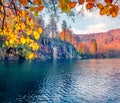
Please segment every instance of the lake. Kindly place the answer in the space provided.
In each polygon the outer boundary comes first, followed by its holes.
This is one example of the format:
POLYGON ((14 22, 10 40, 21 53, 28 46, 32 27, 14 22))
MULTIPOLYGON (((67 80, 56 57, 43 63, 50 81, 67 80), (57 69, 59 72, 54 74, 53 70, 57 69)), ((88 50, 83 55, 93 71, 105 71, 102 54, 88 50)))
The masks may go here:
POLYGON ((93 59, 85 60, 72 59, 68 60, 56 60, 40 61, 38 60, 31 62, 26 61, 22 62, 11 62, 7 63, 1 62, 0 65, 0 103, 120 103, 120 59, 93 59))

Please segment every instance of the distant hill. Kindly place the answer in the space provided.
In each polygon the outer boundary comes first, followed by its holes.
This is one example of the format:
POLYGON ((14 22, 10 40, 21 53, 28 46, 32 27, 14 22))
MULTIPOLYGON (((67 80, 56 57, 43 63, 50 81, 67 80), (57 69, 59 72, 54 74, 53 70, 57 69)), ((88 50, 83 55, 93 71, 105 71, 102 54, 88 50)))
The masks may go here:
POLYGON ((105 57, 120 57, 120 29, 114 29, 116 30, 111 30, 107 32, 98 33, 79 35, 73 35, 72 40, 73 41, 77 40, 75 41, 77 42, 72 42, 72 43, 75 47, 80 53, 89 57, 96 57, 100 58, 105 57))

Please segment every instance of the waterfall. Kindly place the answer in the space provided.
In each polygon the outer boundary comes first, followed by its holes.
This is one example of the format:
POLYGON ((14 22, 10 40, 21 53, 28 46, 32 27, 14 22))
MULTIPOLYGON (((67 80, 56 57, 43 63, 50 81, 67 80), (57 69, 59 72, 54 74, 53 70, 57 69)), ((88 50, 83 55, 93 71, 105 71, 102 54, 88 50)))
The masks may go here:
POLYGON ((71 45, 69 49, 70 54, 70 58, 74 58, 73 57, 72 53, 73 55, 72 50, 71 45))
POLYGON ((56 58, 57 58, 57 47, 53 47, 53 57, 56 58))

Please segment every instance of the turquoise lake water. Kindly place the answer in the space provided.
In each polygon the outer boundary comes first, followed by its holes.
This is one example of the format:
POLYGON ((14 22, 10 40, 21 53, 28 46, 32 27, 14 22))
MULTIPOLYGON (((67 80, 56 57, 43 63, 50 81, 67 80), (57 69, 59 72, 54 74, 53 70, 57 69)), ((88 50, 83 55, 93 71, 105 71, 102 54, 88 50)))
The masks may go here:
POLYGON ((72 60, 58 60, 40 61, 36 61, 30 62, 26 61, 22 62, 11 62, 7 63, 1 62, 0 65, 0 103, 120 103, 120 59, 101 59, 81 60, 74 59, 72 60))

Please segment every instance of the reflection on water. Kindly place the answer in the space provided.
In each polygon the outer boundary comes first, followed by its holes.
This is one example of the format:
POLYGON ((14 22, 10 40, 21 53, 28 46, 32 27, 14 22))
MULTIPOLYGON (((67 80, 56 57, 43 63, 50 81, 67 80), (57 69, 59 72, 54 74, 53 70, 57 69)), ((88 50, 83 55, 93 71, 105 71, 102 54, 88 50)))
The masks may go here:
POLYGON ((93 59, 91 60, 68 60, 46 61, 36 61, 32 62, 12 63, 0 63, 0 102, 7 103, 5 102, 20 103, 27 103, 25 102, 32 103, 120 103, 120 59, 96 59, 98 60, 93 59))

